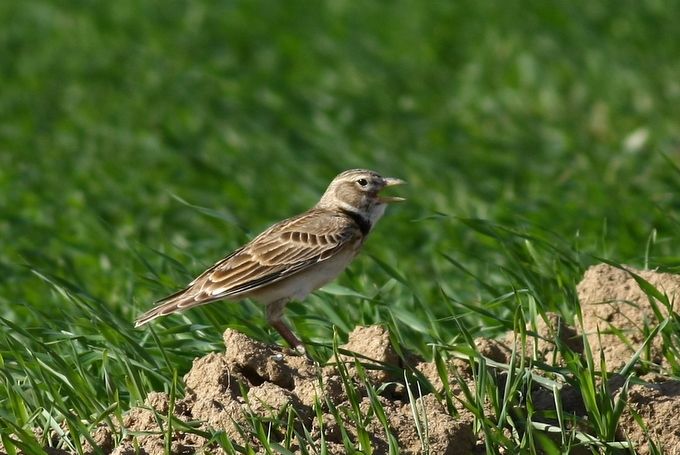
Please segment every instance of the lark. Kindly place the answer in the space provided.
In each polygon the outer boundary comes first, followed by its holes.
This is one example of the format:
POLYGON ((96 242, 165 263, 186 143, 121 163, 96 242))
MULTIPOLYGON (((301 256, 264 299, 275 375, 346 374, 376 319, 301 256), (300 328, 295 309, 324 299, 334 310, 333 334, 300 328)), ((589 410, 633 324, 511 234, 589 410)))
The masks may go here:
POLYGON ((282 319, 285 306, 291 299, 302 300, 310 293, 336 278, 357 255, 369 234, 384 213, 388 204, 405 200, 401 197, 380 195, 384 188, 405 183, 401 179, 384 177, 370 170, 354 169, 343 172, 334 178, 317 204, 308 211, 275 224, 247 243, 213 265, 181 290, 156 302, 156 306, 136 319, 135 328, 160 317, 220 300, 236 301, 248 298, 264 303, 267 321, 292 348, 304 353, 304 346, 282 319))

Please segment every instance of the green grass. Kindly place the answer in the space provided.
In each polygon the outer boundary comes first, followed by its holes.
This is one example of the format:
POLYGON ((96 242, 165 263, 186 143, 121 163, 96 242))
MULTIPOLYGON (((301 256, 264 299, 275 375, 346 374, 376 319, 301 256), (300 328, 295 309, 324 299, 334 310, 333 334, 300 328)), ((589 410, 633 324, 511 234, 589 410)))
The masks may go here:
MULTIPOLYGON (((0 3, 0 326, 0 433, 30 453, 47 442, 29 430, 67 428, 59 443, 79 452, 82 438, 96 423, 116 421, 151 390, 182 389, 172 378, 185 373, 194 357, 222 348, 220 334, 227 325, 269 342, 281 342, 265 324, 262 309, 253 303, 213 305, 159 321, 151 330, 133 330, 131 320, 154 301, 188 282, 196 273, 273 222, 311 207, 332 177, 346 168, 365 167, 408 180, 408 202, 391 210, 372 235, 363 254, 333 287, 289 306, 287 314, 300 337, 318 346, 318 356, 330 355, 334 330, 344 337, 357 324, 387 323, 399 345, 431 357, 433 343, 445 353, 479 335, 490 336, 519 327, 551 310, 578 321, 575 287, 585 267, 601 257, 620 263, 678 271, 680 84, 680 33, 673 19, 680 13, 676 4, 655 1, 595 2, 373 2, 56 2, 32 0, 0 3)), ((507 438, 489 416, 479 416, 492 453, 499 446, 534 452, 537 438, 507 438)), ((584 381, 601 367, 598 360, 569 366, 571 375, 584 381)), ((593 433, 601 444, 610 442, 612 409, 593 433)), ((489 383, 469 399, 473 408, 488 393, 502 393, 489 383)), ((517 371, 509 393, 527 386, 525 373, 517 371)), ((536 431, 526 420, 520 435, 536 431)), ((593 400, 604 399, 604 390, 593 390, 593 400)), ((481 364, 480 379, 491 373, 481 364)), ((510 406, 499 400, 498 412, 510 406)))

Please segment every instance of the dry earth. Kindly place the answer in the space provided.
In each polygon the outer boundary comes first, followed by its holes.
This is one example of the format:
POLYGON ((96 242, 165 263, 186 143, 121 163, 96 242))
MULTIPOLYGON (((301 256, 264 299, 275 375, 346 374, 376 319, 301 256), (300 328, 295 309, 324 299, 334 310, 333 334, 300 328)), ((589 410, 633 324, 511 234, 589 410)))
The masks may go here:
MULTIPOLYGON (((356 388, 365 394, 359 398, 361 415, 365 416, 360 429, 346 411, 350 406, 337 362, 319 367, 304 357, 287 354, 279 348, 262 344, 232 330, 224 332, 226 351, 196 359, 185 379, 186 395, 173 404, 164 393, 150 393, 144 406, 131 409, 124 417, 124 438, 116 443, 118 436, 106 427, 100 427, 91 435, 105 453, 122 454, 166 454, 165 438, 158 422, 171 413, 183 422, 199 422, 199 429, 222 429, 236 445, 258 444, 252 434, 251 415, 260 419, 288 419, 298 431, 307 431, 317 442, 323 437, 331 454, 346 454, 339 418, 351 441, 357 441, 360 430, 367 432, 376 453, 387 453, 388 438, 395 438, 403 453, 461 454, 484 453, 482 435, 473 433, 473 415, 458 404, 456 417, 430 392, 410 403, 404 381, 404 362, 390 344, 388 333, 380 326, 358 327, 342 348, 356 353, 362 362, 379 365, 365 374, 372 386, 382 391, 377 398, 386 412, 386 426, 376 416, 365 384, 356 388), (416 417, 429 425, 425 449, 416 430, 416 417)), ((648 297, 628 272, 606 265, 597 265, 588 270, 578 288, 583 314, 583 330, 597 360, 601 348, 609 371, 617 371, 628 362, 645 339, 646 327, 654 327, 658 322, 648 297)), ((619 423, 619 439, 633 441, 639 454, 649 453, 649 437, 665 454, 680 454, 680 383, 660 375, 667 368, 662 353, 662 337, 655 338, 639 364, 640 383, 628 389, 627 406, 619 423), (644 422, 645 430, 636 421, 636 415, 644 422)), ((581 333, 550 314, 548 320, 531 330, 539 335, 525 349, 536 359, 552 364, 563 363, 554 346, 558 340, 577 352, 584 350, 581 333)), ((174 429, 170 449, 171 454, 224 453, 216 444, 194 433, 174 429)), ((502 340, 476 339, 477 350, 491 360, 506 363, 516 339, 513 333, 502 340)), ((673 300, 680 296, 680 276, 631 269, 673 300)), ((585 416, 585 409, 578 390, 565 387, 560 395, 564 412, 585 416)), ((458 373, 449 377, 454 393, 460 392, 456 377, 462 378, 472 390, 474 386, 468 362, 453 360, 448 367, 458 373)), ((409 368, 419 370, 435 389, 443 387, 434 363, 408 359, 409 368)), ((538 388, 531 394, 537 411, 554 409, 556 400, 547 389, 538 388)), ((341 356, 345 380, 362 384, 352 356, 341 356)), ((611 393, 616 394, 624 380, 615 376, 610 381, 611 393)), ((270 434, 270 440, 283 441, 286 435, 276 430, 270 434)), ((302 453, 294 442, 290 446, 292 453, 302 453)))

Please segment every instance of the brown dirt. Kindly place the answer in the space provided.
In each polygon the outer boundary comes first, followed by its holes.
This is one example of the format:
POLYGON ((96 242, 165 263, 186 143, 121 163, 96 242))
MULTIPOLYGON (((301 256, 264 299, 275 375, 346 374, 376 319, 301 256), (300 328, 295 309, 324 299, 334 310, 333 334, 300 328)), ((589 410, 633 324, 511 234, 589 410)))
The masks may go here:
POLYGON ((680 381, 671 381, 661 377, 650 375, 642 379, 649 381, 645 384, 633 385, 628 392, 628 407, 619 421, 619 431, 622 439, 628 439, 637 442, 637 453, 644 455, 651 453, 649 445, 645 441, 649 438, 645 435, 645 431, 635 420, 635 414, 643 420, 650 437, 656 444, 661 453, 671 455, 680 455, 680 381))
MULTIPOLYGON (((608 369, 612 370, 619 369, 630 359, 646 338, 644 327, 649 326, 653 327, 660 322, 655 315, 647 295, 640 288, 632 276, 625 271, 608 265, 601 264, 588 269, 577 289, 583 312, 584 329, 593 352, 603 351, 608 369), (630 343, 624 342, 622 338, 628 339, 630 343), (614 332, 621 332, 621 336, 614 332)), ((660 292, 668 295, 671 302, 680 298, 680 275, 635 270, 630 267, 630 271, 635 273, 656 287, 660 292)), ((665 367, 662 352, 662 339, 658 335, 651 344, 649 352, 642 359, 665 367)), ((668 313, 664 305, 656 302, 664 318, 668 313)))
MULTIPOLYGON (((367 431, 376 453, 386 453, 389 445, 384 425, 375 417, 369 396, 360 397, 360 413, 366 417, 364 427, 360 429, 345 413, 350 406, 337 367, 332 364, 322 367, 316 365, 305 357, 288 354, 277 347, 267 346, 233 330, 227 330, 224 335, 226 353, 213 353, 195 360, 189 373, 185 376, 186 396, 176 403, 174 415, 184 421, 196 420, 202 422, 201 428, 221 429, 236 443, 242 445, 249 443, 257 447, 256 440, 249 435, 249 416, 254 413, 259 419, 285 417, 289 409, 294 409, 297 415, 295 426, 308 429, 315 438, 320 439, 323 434, 331 453, 345 454, 340 426, 328 409, 330 404, 336 408, 351 439, 357 441, 360 430, 367 431), (312 408, 316 402, 326 403, 323 407, 326 411, 320 424, 312 408)), ((419 419, 428 425, 427 445, 431 453, 452 454, 470 454, 475 440, 472 430, 472 416, 462 408, 458 417, 452 417, 431 393, 408 404, 403 386, 388 388, 377 398, 385 411, 390 433, 405 454, 421 454, 423 449, 414 421, 414 407, 419 419)), ((396 380, 389 369, 403 371, 400 359, 390 343, 388 333, 380 326, 358 327, 350 336, 349 342, 340 349, 355 352, 360 363, 375 365, 374 369, 366 369, 366 375, 372 385, 379 386, 389 380, 396 380)), ((125 415, 124 427, 129 431, 150 433, 134 437, 143 454, 165 454, 164 436, 160 434, 155 411, 162 416, 168 415, 168 397, 162 393, 153 393, 148 396, 144 407, 134 408, 125 415)), ((181 432, 174 432, 170 453, 224 453, 199 436, 181 432)), ((359 382, 353 356, 340 355, 350 381, 359 382)), ((128 437, 111 452, 120 455, 134 452, 133 437, 128 437)), ((282 440, 285 435, 274 433, 271 439, 282 440)))
MULTIPOLYGON (((323 436, 331 454, 346 454, 341 427, 345 428, 350 439, 356 443, 360 432, 366 432, 376 454, 387 453, 389 437, 398 443, 402 453, 463 454, 484 452, 483 435, 473 433, 473 416, 456 402, 457 414, 454 418, 428 389, 441 390, 443 383, 434 364, 414 358, 402 359, 389 341, 389 334, 382 326, 358 327, 340 349, 356 353, 356 357, 344 354, 339 358, 349 378, 365 395, 358 397, 363 427, 359 428, 346 412, 350 407, 341 375, 333 358, 327 366, 319 366, 305 358, 253 340, 233 330, 224 332, 225 351, 196 359, 185 377, 186 394, 174 404, 173 415, 183 422, 199 422, 199 429, 221 429, 236 444, 258 447, 249 418, 285 420, 292 409, 295 413, 294 424, 297 430, 305 429, 318 442, 323 436), (364 365, 368 380, 381 394, 376 398, 384 408, 389 434, 373 410, 372 402, 357 372, 356 359, 364 365), (404 383, 403 370, 417 370, 424 379, 422 396, 411 403, 404 383), (423 447, 417 432, 414 413, 420 422, 427 422, 427 447, 423 447), (320 402, 322 411, 321 420, 316 416, 315 406, 320 402)), ((598 265, 588 269, 578 287, 583 317, 583 329, 596 361, 601 347, 609 371, 614 372, 627 363, 644 340, 649 329, 658 323, 647 296, 628 272, 606 265, 598 265), (622 342, 621 332, 630 343, 622 342)), ((627 396, 627 406, 620 420, 618 431, 620 439, 633 441, 638 453, 649 454, 648 440, 654 441, 663 453, 680 455, 680 387, 680 383, 658 374, 667 369, 662 354, 662 341, 660 335, 652 342, 648 354, 638 364, 638 374, 655 371, 639 378, 645 383, 630 386, 627 396)), ((165 393, 151 393, 143 406, 131 409, 124 417, 124 437, 114 449, 114 434, 106 427, 99 427, 92 436, 106 454, 166 454, 164 435, 158 424, 169 414, 169 399, 165 393)), ((553 365, 563 365, 556 344, 560 342, 579 354, 583 351, 582 333, 555 315, 550 314, 536 327, 527 328, 538 336, 527 341, 524 352, 528 357, 553 365)), ((200 435, 176 430, 172 435, 170 454, 225 453, 200 435)), ((511 332, 502 340, 476 339, 476 351, 495 362, 508 363, 516 338, 511 332)), ((680 276, 631 269, 674 300, 680 295, 680 276)), ((454 359, 449 364, 449 381, 453 394, 462 397, 458 378, 462 378, 470 389, 475 390, 468 361, 454 359)), ((579 391, 565 384, 560 395, 564 412, 583 417, 586 413, 579 391)), ((530 393, 537 412, 555 409, 555 399, 551 391, 538 387, 530 393)), ((613 375, 609 385, 613 395, 621 392, 622 378, 613 375)), ((285 435, 268 428, 272 440, 282 441, 285 435)), ((290 448, 293 453, 301 453, 294 443, 290 448)), ((489 405, 484 413, 493 412, 489 405)))

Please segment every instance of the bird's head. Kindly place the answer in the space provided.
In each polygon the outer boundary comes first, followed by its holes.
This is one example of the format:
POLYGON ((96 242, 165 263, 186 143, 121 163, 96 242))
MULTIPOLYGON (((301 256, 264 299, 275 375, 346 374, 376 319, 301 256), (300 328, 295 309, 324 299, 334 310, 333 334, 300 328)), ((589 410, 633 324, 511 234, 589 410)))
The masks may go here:
POLYGON ((347 210, 362 216, 373 224, 382 216, 388 203, 404 201, 401 197, 381 195, 383 189, 390 186, 405 184, 403 180, 396 178, 384 177, 373 171, 361 169, 354 169, 343 172, 335 177, 318 203, 317 207, 335 210, 347 210))

